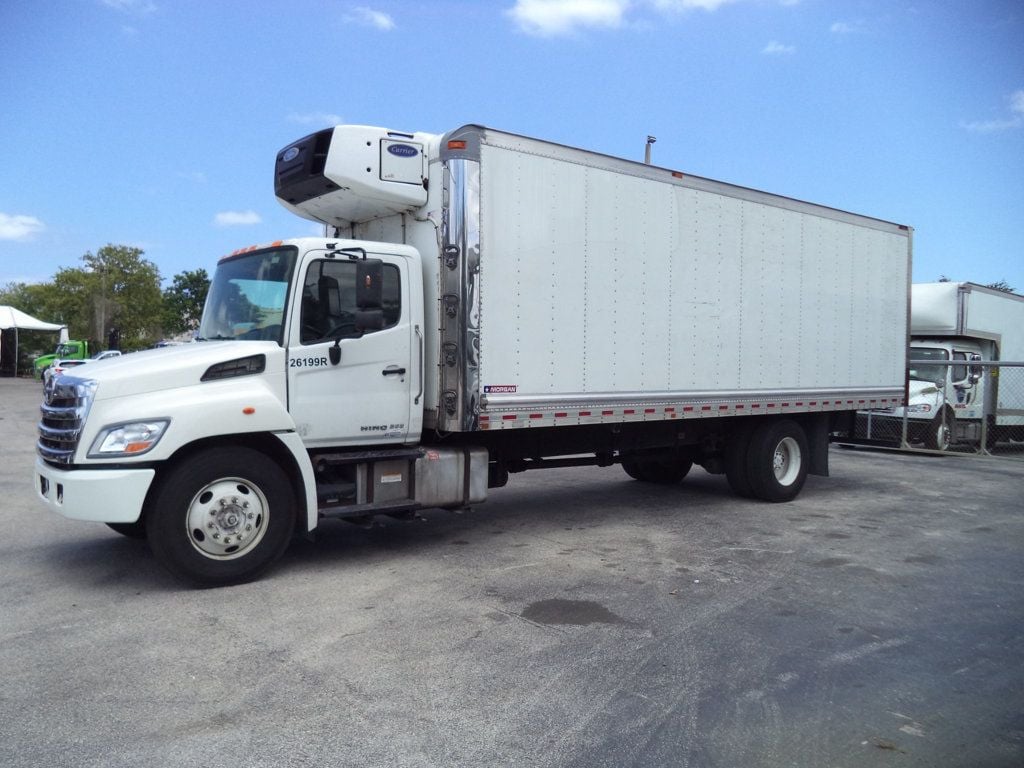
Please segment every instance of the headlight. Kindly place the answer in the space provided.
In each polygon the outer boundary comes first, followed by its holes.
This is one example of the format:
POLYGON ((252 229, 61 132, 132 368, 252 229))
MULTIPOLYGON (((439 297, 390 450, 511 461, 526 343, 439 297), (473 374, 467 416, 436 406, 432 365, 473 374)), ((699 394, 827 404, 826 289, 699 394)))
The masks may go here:
POLYGON ((147 452, 155 446, 164 433, 169 423, 165 418, 110 426, 103 429, 94 441, 88 454, 89 458, 108 458, 120 456, 135 456, 147 452))
POLYGON ((923 404, 915 404, 907 406, 907 411, 910 413, 925 413, 930 412, 932 408, 931 404, 925 403, 923 404))

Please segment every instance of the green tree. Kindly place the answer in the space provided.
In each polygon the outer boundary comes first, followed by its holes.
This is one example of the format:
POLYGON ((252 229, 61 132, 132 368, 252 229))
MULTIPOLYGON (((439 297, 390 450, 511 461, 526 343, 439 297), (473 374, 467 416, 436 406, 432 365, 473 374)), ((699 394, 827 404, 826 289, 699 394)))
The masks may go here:
POLYGON ((72 338, 87 338, 105 347, 111 329, 118 329, 124 346, 128 349, 149 346, 159 334, 162 311, 159 270, 153 263, 143 258, 141 249, 110 244, 82 257, 83 267, 69 267, 58 270, 51 285, 43 287, 40 292, 45 312, 40 311, 40 317, 67 324, 72 338))
POLYGON ((201 268, 193 271, 184 271, 174 276, 172 285, 163 291, 163 331, 168 334, 179 334, 193 331, 198 328, 202 311, 210 285, 210 279, 205 269, 201 268))
POLYGON ((12 282, 0 289, 0 305, 10 305, 45 322, 66 323, 65 318, 59 313, 60 299, 56 286, 52 283, 30 284, 18 282, 12 282))

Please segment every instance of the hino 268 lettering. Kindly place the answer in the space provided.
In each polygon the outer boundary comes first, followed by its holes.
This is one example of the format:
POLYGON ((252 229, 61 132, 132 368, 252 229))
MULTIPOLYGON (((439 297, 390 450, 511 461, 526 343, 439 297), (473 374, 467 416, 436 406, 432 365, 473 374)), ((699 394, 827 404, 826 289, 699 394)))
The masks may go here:
POLYGON ((312 532, 323 519, 410 514, 423 507, 460 508, 481 503, 514 472, 551 467, 618 464, 640 482, 679 483, 694 464, 726 476, 735 493, 770 502, 796 497, 808 472, 827 475, 829 433, 848 430, 857 409, 903 405, 911 235, 909 227, 639 163, 471 125, 439 135, 343 125, 306 137, 277 154, 275 192, 287 209, 325 225, 325 236, 285 240, 227 255, 216 268, 196 343, 89 365, 50 381, 42 408, 34 486, 44 504, 70 518, 104 522, 124 534, 146 536, 158 560, 178 577, 200 585, 228 584, 254 578, 280 556, 294 534, 312 532))

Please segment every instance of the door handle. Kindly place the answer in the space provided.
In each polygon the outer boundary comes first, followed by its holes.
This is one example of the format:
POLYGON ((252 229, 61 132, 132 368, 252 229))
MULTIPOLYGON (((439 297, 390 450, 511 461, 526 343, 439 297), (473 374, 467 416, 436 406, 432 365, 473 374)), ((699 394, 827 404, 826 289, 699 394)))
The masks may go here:
POLYGON ((405 375, 406 371, 405 367, 390 366, 382 371, 382 375, 386 376, 393 375, 405 375))

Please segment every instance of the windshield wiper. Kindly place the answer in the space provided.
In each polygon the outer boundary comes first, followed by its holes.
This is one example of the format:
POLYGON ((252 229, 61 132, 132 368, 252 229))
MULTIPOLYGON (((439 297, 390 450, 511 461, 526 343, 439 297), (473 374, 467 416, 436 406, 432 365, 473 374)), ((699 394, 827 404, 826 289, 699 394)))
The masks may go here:
POLYGON ((205 337, 196 337, 196 341, 201 342, 215 340, 232 340, 233 337, 224 336, 224 335, 219 334, 215 336, 205 337))

